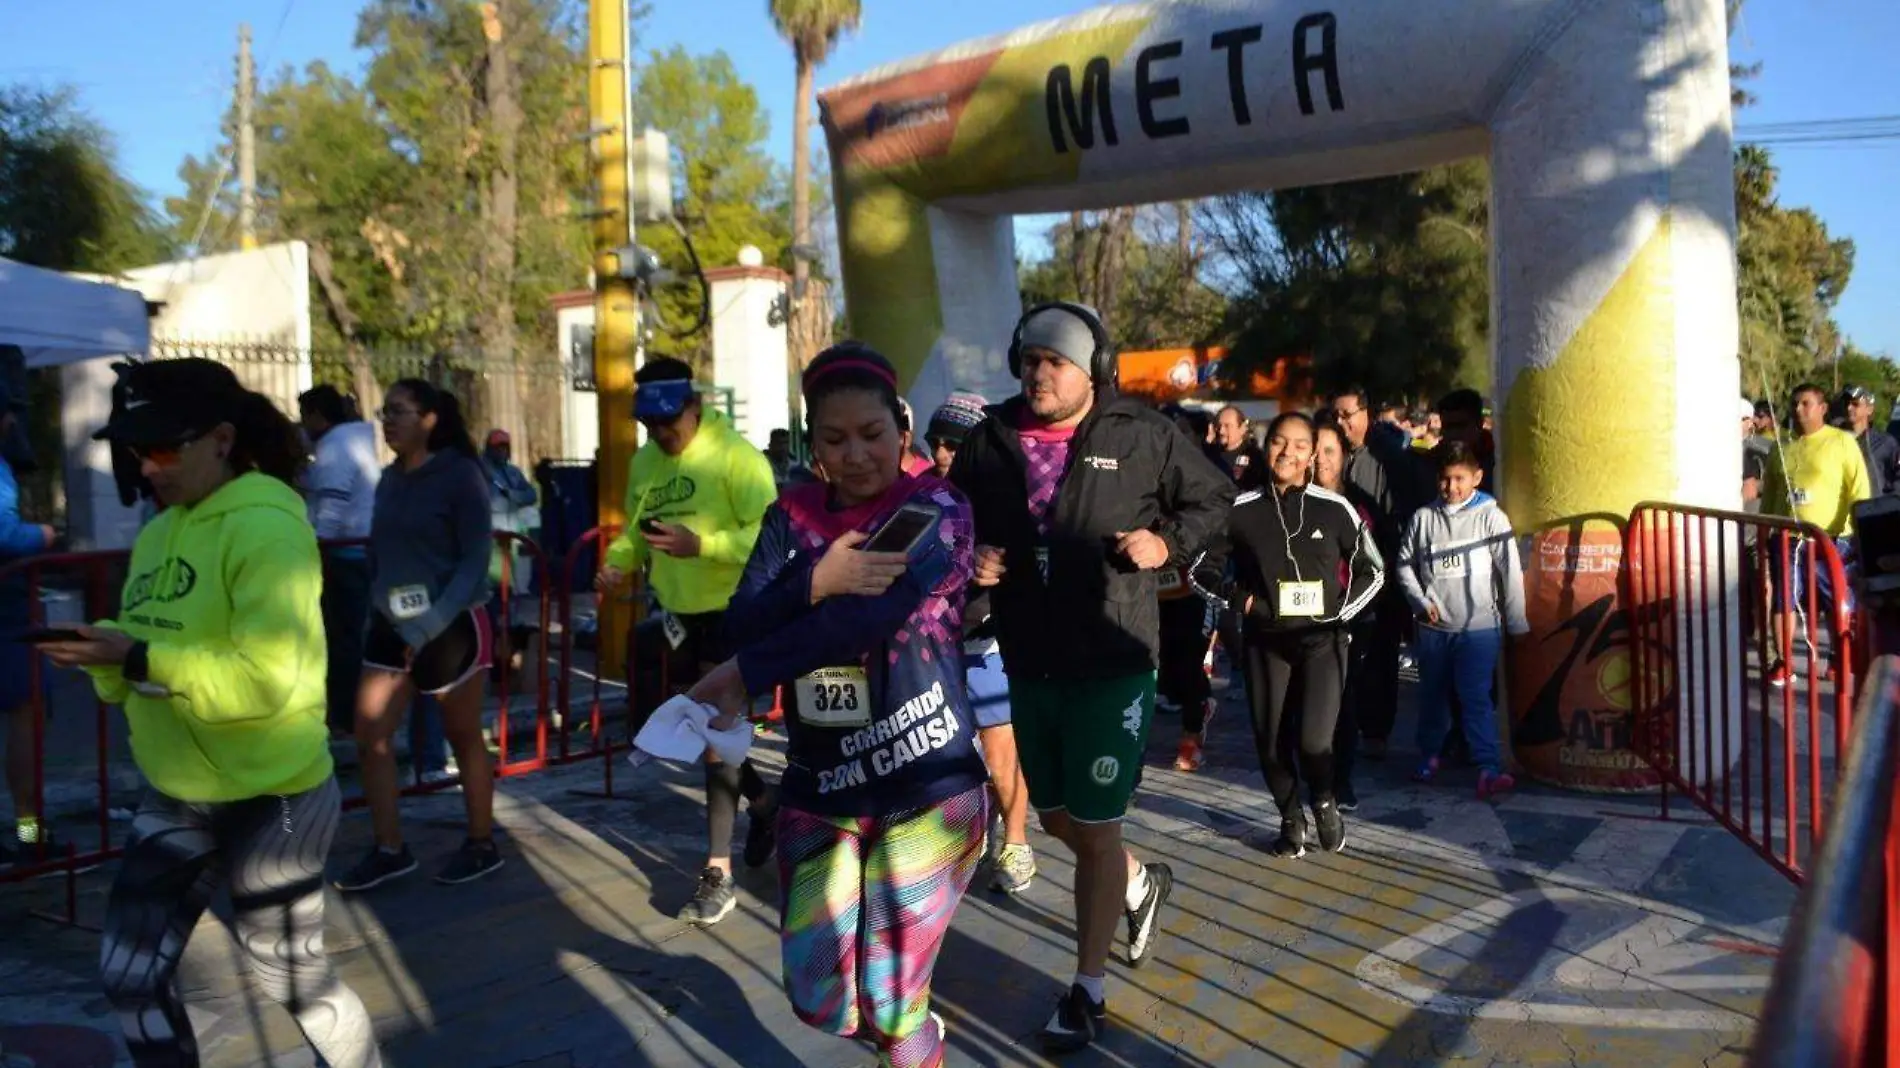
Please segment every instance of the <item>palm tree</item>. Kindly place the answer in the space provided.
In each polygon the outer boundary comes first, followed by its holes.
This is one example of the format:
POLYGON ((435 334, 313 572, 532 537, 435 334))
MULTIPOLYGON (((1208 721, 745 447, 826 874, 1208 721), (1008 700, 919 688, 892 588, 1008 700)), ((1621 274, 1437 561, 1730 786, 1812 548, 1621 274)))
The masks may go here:
POLYGON ((808 251, 811 246, 811 206, 809 144, 809 123, 813 108, 813 73, 824 61, 842 33, 857 28, 861 17, 861 0, 769 0, 769 11, 781 36, 792 45, 796 70, 792 173, 793 241, 794 247, 791 331, 796 370, 811 357, 811 316, 802 303, 806 295, 809 271, 808 251))

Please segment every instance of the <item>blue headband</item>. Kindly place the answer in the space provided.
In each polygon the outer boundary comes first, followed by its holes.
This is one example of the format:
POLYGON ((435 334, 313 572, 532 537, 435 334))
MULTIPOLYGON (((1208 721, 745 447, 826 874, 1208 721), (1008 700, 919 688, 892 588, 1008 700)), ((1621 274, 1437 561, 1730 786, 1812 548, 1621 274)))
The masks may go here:
POLYGON ((638 386, 635 392, 634 414, 637 420, 671 421, 683 413, 694 395, 694 385, 690 380, 676 379, 645 383, 638 386))

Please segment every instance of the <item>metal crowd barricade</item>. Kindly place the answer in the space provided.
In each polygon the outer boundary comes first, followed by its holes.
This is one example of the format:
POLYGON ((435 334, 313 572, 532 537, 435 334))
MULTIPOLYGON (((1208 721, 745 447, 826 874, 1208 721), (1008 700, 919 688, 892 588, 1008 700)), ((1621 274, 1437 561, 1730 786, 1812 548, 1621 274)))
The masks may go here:
POLYGON ((1832 538, 1810 524, 1774 517, 1646 501, 1636 507, 1625 530, 1624 595, 1632 662, 1631 692, 1637 715, 1637 747, 1662 778, 1661 813, 1668 819, 1672 793, 1684 796, 1796 883, 1806 879, 1823 832, 1827 786, 1838 778, 1854 715, 1856 632, 1849 575, 1832 538))
MULTIPOLYGON (((29 626, 83 623, 115 615, 121 574, 130 554, 122 552, 76 552, 29 557, 0 567, 0 587, 19 583, 27 602, 29 626), (72 618, 47 619, 48 594, 78 595, 78 607, 72 618)), ((67 916, 74 914, 76 890, 71 875, 117 856, 121 849, 111 828, 110 708, 94 694, 89 682, 81 682, 93 707, 93 728, 96 732, 93 800, 97 842, 83 847, 77 842, 70 843, 62 853, 49 854, 42 843, 11 870, 0 872, 0 884, 62 873, 67 875, 67 916)), ((40 656, 29 656, 29 714, 32 724, 32 803, 45 828, 53 822, 46 818, 46 742, 51 674, 40 656)))
POLYGON ((1900 704, 1900 657, 1885 655, 1874 661, 1813 874, 1801 893, 1764 1005, 1762 1023, 1748 1061, 1752 1068, 1900 1068, 1900 880, 1900 704))

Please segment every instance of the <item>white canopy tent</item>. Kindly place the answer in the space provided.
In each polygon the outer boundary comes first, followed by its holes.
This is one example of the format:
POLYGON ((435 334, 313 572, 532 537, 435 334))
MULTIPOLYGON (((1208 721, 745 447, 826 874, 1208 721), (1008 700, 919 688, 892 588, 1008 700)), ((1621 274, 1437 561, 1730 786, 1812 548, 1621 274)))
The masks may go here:
POLYGON ((28 266, 0 257, 0 344, 18 345, 24 352, 27 368, 55 367, 106 356, 145 354, 149 343, 149 324, 145 298, 136 290, 74 278, 54 271, 28 266))

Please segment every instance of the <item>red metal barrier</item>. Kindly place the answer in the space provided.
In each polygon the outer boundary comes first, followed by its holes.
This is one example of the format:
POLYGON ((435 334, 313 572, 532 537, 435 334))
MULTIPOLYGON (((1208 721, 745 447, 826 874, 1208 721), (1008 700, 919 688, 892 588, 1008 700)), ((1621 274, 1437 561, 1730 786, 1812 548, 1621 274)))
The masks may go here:
POLYGON ((1900 880, 1900 703, 1900 658, 1882 655, 1873 664, 1839 785, 1833 795, 1827 829, 1810 882, 1803 888, 1765 1001, 1761 1027, 1748 1060, 1752 1068, 1900 1068, 1900 880))
MULTIPOLYGON (((58 622, 90 622, 116 613, 119 583, 129 554, 118 552, 78 552, 31 557, 0 567, 0 582, 20 582, 24 585, 31 627, 45 625, 45 594, 50 590, 80 595, 77 619, 58 622)), ((48 855, 42 843, 15 867, 0 874, 0 883, 86 869, 118 855, 120 847, 110 825, 110 710, 86 682, 86 692, 91 699, 96 740, 94 805, 97 840, 87 848, 71 842, 61 856, 48 855)), ((32 804, 44 828, 51 825, 46 818, 46 740, 49 674, 41 656, 29 657, 29 715, 32 722, 32 804)))
POLYGON ((1637 748, 1662 777, 1661 812, 1669 817, 1671 792, 1682 794, 1796 883, 1805 879, 1822 835, 1828 785, 1837 778, 1852 723, 1856 673, 1856 630, 1848 574, 1833 540, 1815 526, 1773 517, 1651 502, 1637 506, 1625 530, 1624 595, 1632 655, 1631 692, 1637 716, 1637 748))

